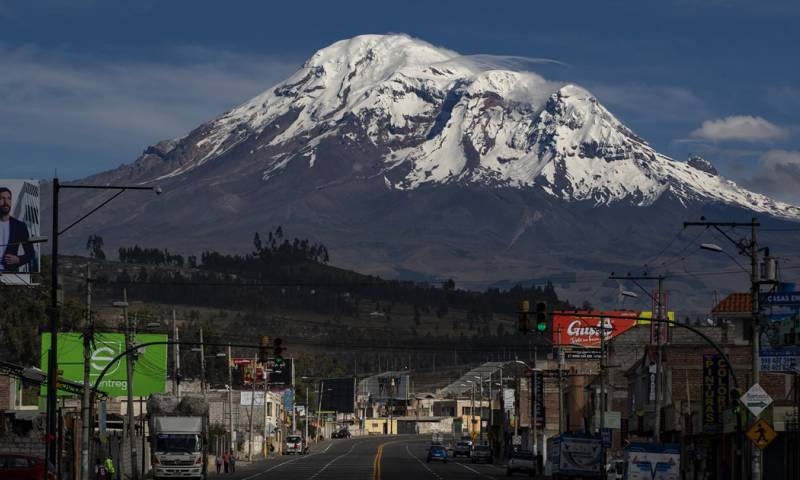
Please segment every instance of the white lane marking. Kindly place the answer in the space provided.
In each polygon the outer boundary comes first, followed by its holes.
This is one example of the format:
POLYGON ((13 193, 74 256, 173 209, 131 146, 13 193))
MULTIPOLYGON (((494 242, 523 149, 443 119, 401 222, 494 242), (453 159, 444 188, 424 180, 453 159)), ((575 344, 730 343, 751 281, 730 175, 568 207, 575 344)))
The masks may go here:
POLYGON ((421 459, 411 453, 409 448, 407 444, 405 448, 409 456, 410 456, 416 460, 429 472, 435 477, 438 479, 442 479, 444 477, 442 477, 432 470, 430 468, 426 463, 423 463, 421 459))
POLYGON ((331 465, 341 458, 345 457, 351 453, 356 445, 357 442, 353 441, 353 443, 348 451, 336 457, 326 464, 319 470, 313 475, 308 479, 311 480, 315 478, 324 471, 331 465))
POLYGON ((474 473, 481 476, 495 480, 496 480, 496 478, 492 476, 485 474, 466 465, 461 463, 457 463, 457 464, 474 473))
POLYGON ((332 441, 325 449, 319 452, 314 452, 299 456, 293 459, 282 462, 267 469, 256 473, 240 480, 250 480, 254 478, 274 470, 285 465, 307 458, 311 456, 318 455, 325 453, 332 447, 334 443, 332 441))

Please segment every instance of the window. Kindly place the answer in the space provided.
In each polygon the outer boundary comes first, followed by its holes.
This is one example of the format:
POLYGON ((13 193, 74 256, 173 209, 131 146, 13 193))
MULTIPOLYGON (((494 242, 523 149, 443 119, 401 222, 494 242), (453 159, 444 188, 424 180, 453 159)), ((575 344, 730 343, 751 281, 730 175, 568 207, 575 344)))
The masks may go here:
POLYGON ((470 407, 465 406, 461 408, 463 409, 462 410, 461 414, 464 415, 469 415, 470 413, 470 407))
POLYGON ((267 416, 272 416, 272 410, 273 404, 270 402, 268 402, 267 407, 267 416))

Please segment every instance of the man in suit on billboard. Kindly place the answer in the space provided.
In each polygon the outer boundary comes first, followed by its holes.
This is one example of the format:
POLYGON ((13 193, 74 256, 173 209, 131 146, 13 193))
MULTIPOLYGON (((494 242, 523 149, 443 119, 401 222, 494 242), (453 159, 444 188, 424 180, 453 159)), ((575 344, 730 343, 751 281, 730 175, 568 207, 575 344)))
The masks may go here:
POLYGON ((29 233, 25 223, 10 216, 12 205, 12 191, 5 187, 0 187, 0 272, 17 272, 22 267, 32 262, 35 257, 34 245, 28 242, 29 233), (22 254, 19 253, 22 246, 22 254))

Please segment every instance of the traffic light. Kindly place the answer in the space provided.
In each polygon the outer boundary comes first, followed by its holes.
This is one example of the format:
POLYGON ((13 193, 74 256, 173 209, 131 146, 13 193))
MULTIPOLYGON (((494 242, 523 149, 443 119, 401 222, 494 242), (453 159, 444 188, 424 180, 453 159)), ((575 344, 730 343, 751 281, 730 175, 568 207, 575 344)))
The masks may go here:
POLYGON ((522 332, 528 332, 529 330, 528 316, 530 311, 530 304, 528 300, 524 300, 519 303, 518 316, 518 330, 522 332))
POLYGON ((535 309, 536 320, 537 324, 536 325, 537 330, 542 336, 547 330, 547 306, 546 302, 537 302, 535 309))
POLYGON ((273 347, 273 360, 274 364, 279 365, 284 364, 284 359, 282 355, 283 351, 282 343, 282 339, 275 337, 273 347))
POLYGON ((269 351, 268 353, 269 347, 269 337, 262 335, 260 338, 258 359, 262 363, 268 363, 269 351))

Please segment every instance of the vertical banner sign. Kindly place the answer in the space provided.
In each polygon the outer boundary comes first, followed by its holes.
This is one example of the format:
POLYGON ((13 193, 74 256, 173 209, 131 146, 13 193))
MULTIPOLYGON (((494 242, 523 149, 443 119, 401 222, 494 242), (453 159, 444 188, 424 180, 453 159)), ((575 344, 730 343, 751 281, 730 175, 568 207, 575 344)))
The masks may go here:
POLYGON ((729 389, 729 380, 727 363, 719 355, 713 354, 703 354, 703 385, 702 390, 703 414, 702 421, 704 433, 721 433, 723 425, 723 412, 728 407, 729 389))
MULTIPOLYGON (((660 322, 650 322, 651 336, 651 344, 656 344, 660 341, 661 344, 667 343, 668 339, 668 324, 660 322)), ((668 297, 668 292, 662 290, 660 302, 661 306, 662 318, 667 317, 669 296, 668 297)), ((658 316, 658 291, 653 291, 652 297, 653 301, 652 306, 653 315, 658 316)))
POLYGON ((545 414, 544 391, 544 378, 541 374, 535 373, 535 391, 536 395, 535 410, 535 416, 538 427, 544 428, 545 424, 545 414))

